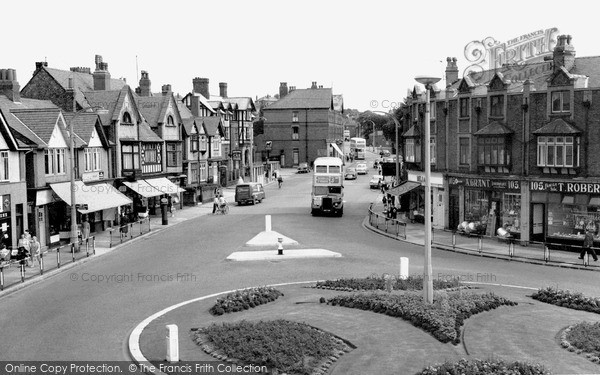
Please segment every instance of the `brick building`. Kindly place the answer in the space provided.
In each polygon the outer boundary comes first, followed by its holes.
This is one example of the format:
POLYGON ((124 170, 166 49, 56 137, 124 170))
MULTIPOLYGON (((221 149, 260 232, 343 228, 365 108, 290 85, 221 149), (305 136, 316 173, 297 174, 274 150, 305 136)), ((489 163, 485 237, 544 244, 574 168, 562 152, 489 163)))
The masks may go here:
MULTIPOLYGON (((515 237, 525 241, 545 241, 578 244, 586 227, 598 228, 600 220, 600 156, 592 146, 600 137, 600 57, 576 57, 570 36, 560 36, 550 60, 521 65, 506 65, 498 69, 468 75, 459 80, 456 59, 447 58, 446 79, 448 86, 444 91, 431 87, 431 154, 433 227, 456 229, 462 221, 475 222, 484 234, 495 237, 498 228, 503 227, 515 237)), ((424 93, 415 87, 409 99, 402 120, 402 136, 409 186, 403 199, 403 209, 412 213, 423 210, 423 193, 419 187, 423 180, 423 159, 424 93)))
POLYGON ((313 81, 311 89, 296 89, 292 87, 288 90, 287 83, 283 82, 280 87, 280 99, 276 102, 263 109, 264 121, 264 133, 255 139, 257 147, 265 159, 277 157, 283 167, 292 167, 304 162, 311 164, 317 157, 338 155, 334 148, 342 145, 344 135, 343 99, 341 95, 333 95, 331 88, 324 88, 313 81))

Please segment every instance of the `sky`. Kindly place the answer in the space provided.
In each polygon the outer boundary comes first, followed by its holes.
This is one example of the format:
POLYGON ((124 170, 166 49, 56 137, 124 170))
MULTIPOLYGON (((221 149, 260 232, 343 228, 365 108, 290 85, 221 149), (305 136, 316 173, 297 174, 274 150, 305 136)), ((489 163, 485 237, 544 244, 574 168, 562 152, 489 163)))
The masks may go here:
POLYGON ((67 70, 75 66, 94 68, 94 55, 102 55, 113 78, 124 77, 133 88, 138 87, 140 70, 149 72, 153 92, 160 92, 162 84, 171 84, 174 92, 184 95, 192 90, 192 78, 199 77, 210 79, 210 95, 219 95, 219 82, 228 82, 228 96, 260 97, 278 93, 280 82, 299 88, 309 88, 313 81, 343 95, 345 109, 388 111, 398 104, 415 85, 414 76, 426 75, 443 77, 447 57, 456 57, 460 74, 470 65, 465 56, 465 48, 469 43, 490 37, 501 43, 540 30, 557 28, 560 34, 572 35, 577 56, 600 56, 600 45, 596 40, 598 15, 591 10, 589 1, 505 1, 493 3, 478 1, 337 1, 333 0, 275 1, 266 0, 244 1, 177 1, 149 2, 130 0, 69 1, 65 0, 39 1, 22 0, 3 4, 1 69, 14 68, 22 88, 31 77, 37 61, 47 61, 49 67, 67 70))

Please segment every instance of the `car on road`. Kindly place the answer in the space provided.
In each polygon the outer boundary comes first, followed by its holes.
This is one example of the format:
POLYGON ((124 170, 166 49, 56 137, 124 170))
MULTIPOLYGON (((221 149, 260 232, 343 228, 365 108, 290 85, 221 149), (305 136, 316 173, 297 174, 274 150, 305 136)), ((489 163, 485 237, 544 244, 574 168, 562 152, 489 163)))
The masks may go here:
POLYGON ((383 181, 384 177, 381 175, 373 175, 369 182, 369 185, 371 189, 375 188, 376 189, 380 187, 380 183, 383 181))
POLYGON ((367 165, 364 163, 360 163, 356 165, 356 170, 357 174, 367 174, 367 165))
POLYGON ((300 163, 297 169, 297 173, 309 173, 310 169, 309 168, 308 163, 300 163))
POLYGON ((345 180, 353 180, 357 178, 357 173, 355 168, 351 167, 350 167, 348 168, 347 168, 344 176, 345 180))

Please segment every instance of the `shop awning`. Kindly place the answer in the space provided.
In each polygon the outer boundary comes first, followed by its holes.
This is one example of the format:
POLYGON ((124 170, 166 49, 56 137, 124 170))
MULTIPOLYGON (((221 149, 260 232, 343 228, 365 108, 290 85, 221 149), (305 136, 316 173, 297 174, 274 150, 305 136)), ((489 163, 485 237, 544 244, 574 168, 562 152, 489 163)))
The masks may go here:
POLYGON ((185 190, 179 187, 165 177, 160 177, 162 178, 147 179, 146 182, 158 190, 162 192, 162 194, 176 194, 181 192, 185 192, 185 190))
POLYGON ((145 180, 139 180, 131 182, 124 181, 123 184, 132 190, 144 197, 147 198, 164 195, 163 193, 150 184, 145 180))
POLYGON ((421 186, 421 184, 417 182, 411 181, 407 181, 402 184, 396 187, 392 188, 388 190, 388 193, 396 196, 400 196, 409 192, 421 186))
POLYGON ((53 196, 53 192, 50 188, 45 190, 38 190, 36 193, 36 197, 35 204, 36 206, 40 206, 55 202, 58 199, 53 196))
MULTIPOLYGON (((93 212, 120 206, 131 204, 132 200, 128 198, 112 186, 105 183, 90 185, 86 185, 81 181, 75 181, 74 186, 75 200, 76 204, 83 204, 87 205, 87 209, 78 209, 79 212, 84 214, 89 212, 93 212)), ((53 191, 64 201, 69 205, 71 202, 71 189, 70 182, 49 184, 53 191)))
POLYGON ((331 143, 332 147, 337 151, 340 157, 343 157, 344 153, 343 152, 338 146, 336 143, 331 143))

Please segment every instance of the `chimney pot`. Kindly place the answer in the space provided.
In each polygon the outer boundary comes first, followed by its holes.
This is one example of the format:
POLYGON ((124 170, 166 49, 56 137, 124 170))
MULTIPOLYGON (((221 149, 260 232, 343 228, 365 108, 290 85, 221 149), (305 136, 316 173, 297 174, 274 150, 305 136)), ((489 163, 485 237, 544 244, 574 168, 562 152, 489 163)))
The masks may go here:
POLYGON ((95 91, 108 91, 111 89, 110 85, 110 81, 111 77, 108 71, 108 64, 102 61, 102 56, 96 55, 95 57, 96 69, 93 74, 93 82, 95 91))

